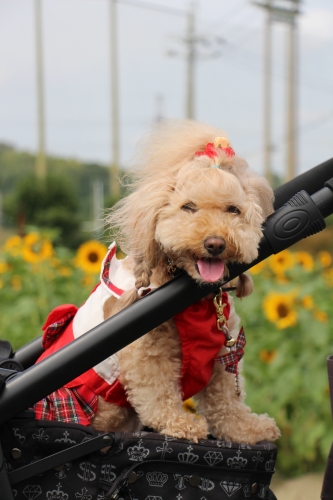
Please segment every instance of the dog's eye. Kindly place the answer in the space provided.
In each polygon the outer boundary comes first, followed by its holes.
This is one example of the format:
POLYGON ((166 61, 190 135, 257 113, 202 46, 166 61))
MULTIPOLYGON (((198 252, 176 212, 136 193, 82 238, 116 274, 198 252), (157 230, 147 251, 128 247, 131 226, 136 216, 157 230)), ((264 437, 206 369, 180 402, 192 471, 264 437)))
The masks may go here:
POLYGON ((181 207, 182 210, 195 213, 198 209, 196 205, 194 203, 190 202, 181 207))
POLYGON ((239 207, 234 206, 231 206, 227 207, 227 212, 236 214, 240 214, 241 213, 239 209, 237 208, 239 207))

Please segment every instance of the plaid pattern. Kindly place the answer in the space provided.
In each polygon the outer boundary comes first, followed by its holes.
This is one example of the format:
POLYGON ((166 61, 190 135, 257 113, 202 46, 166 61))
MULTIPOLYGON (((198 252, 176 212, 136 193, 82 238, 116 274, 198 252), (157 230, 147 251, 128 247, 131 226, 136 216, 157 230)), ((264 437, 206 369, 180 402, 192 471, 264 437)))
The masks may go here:
POLYGON ((102 277, 103 282, 109 287, 111 286, 109 285, 113 285, 109 277, 109 272, 111 264, 111 261, 114 256, 116 253, 116 247, 114 247, 109 253, 104 263, 104 264, 101 277, 102 277))
POLYGON ((64 387, 55 391, 51 394, 34 405, 36 419, 45 420, 55 420, 68 423, 74 423, 84 425, 89 425, 96 412, 98 396, 91 392, 89 397, 83 398, 78 389, 69 389, 64 387))
POLYGON ((246 342, 243 326, 240 331, 235 345, 230 352, 218 358, 215 358, 215 361, 219 362, 222 364, 226 365, 226 371, 234 374, 238 374, 238 363, 242 358, 244 354, 244 349, 246 342))
POLYGON ((61 318, 60 320, 53 323, 46 328, 44 334, 43 333, 42 345, 44 349, 47 349, 62 332, 64 328, 72 319, 75 315, 75 312, 70 311, 61 318))
POLYGON ((110 285, 111 283, 110 279, 109 278, 109 271, 111 263, 111 252, 104 264, 102 275, 102 278, 104 282, 106 285, 110 285))
POLYGON ((100 276, 101 280, 115 296, 119 298, 122 294, 123 294, 124 290, 120 289, 113 283, 112 282, 110 278, 110 269, 113 257, 115 257, 117 249, 115 245, 114 247, 110 249, 109 253, 108 253, 104 262, 102 271, 100 276))

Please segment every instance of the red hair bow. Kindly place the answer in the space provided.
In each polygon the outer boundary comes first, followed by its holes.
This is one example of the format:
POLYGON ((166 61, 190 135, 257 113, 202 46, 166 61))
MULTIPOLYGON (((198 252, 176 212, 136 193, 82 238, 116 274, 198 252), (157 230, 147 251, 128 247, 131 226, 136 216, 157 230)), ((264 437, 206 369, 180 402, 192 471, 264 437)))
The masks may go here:
POLYGON ((194 156, 201 156, 205 155, 209 157, 210 158, 217 157, 218 155, 216 148, 223 150, 226 153, 227 157, 231 157, 235 156, 235 153, 233 149, 229 146, 228 147, 229 141, 225 138, 216 138, 214 142, 215 143, 208 143, 206 146, 204 151, 197 151, 194 156), (226 147, 222 147, 225 143, 226 147))

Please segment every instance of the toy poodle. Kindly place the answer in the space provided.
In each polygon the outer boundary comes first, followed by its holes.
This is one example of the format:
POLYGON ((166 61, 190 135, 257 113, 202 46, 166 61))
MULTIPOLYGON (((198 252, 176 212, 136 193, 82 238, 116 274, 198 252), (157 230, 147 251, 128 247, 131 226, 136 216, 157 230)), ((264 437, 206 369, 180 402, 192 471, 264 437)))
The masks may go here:
MULTIPOLYGON (((217 292, 194 304, 40 402, 35 407, 36 417, 72 421, 92 425, 97 429, 105 431, 136 431, 146 426, 159 433, 196 442, 210 434, 219 439, 252 444, 262 440, 275 441, 280 434, 274 420, 265 414, 257 416, 244 402, 245 395, 240 370, 245 340, 230 294, 220 287, 228 280, 228 266, 232 263, 250 263, 256 259, 264 221, 272 211, 273 192, 266 180, 249 169, 247 163, 233 152, 225 133, 213 127, 190 120, 161 122, 142 140, 135 156, 130 193, 109 211, 105 221, 127 258, 117 260, 115 242, 111 245, 102 265, 100 282, 86 302, 78 311, 72 305, 57 309, 51 313, 44 327, 44 357, 134 302, 141 299, 153 289, 172 279, 176 270, 183 270, 199 284, 215 283, 217 292), (196 401, 196 414, 184 411, 183 401, 191 397, 196 401), (68 407, 75 408, 67 419, 68 407)), ((235 296, 242 298, 252 292, 252 279, 242 274, 236 281, 235 296)))

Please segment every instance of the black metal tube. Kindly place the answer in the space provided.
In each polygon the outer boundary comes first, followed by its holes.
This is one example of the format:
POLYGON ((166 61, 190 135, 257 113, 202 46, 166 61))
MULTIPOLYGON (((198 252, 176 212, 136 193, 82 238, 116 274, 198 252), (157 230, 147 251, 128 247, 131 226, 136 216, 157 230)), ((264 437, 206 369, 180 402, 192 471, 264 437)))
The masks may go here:
POLYGON ((34 364, 40 355, 43 353, 42 340, 41 336, 29 342, 29 343, 19 349, 13 354, 12 358, 21 363, 24 369, 26 369, 34 364))
POLYGON ((274 209, 277 210, 283 206, 293 195, 299 191, 304 190, 311 196, 318 191, 322 189, 326 181, 332 177, 333 169, 333 158, 332 158, 314 167, 279 187, 274 192, 275 198, 274 209))
MULTIPOLYGON (((116 352, 187 307, 191 304, 215 290, 216 285, 204 286, 199 287, 189 276, 184 273, 144 298, 99 325, 40 363, 29 368, 8 381, 3 389, 0 400, 0 424, 6 421, 90 368, 116 352)), ((278 223, 283 235, 283 227, 288 231, 289 225, 286 216, 290 215, 290 220, 294 220, 300 205, 293 201, 288 207, 274 213, 267 221, 265 233, 269 234, 269 238, 263 237, 261 242, 259 258, 255 262, 248 264, 237 265, 230 267, 230 279, 237 276, 273 253, 278 240, 278 252, 306 236, 313 220, 322 219, 320 211, 316 208, 312 198, 305 193, 306 203, 301 202, 302 211, 307 211, 310 221, 292 234, 292 238, 286 237, 282 239, 284 247, 281 242, 281 232, 276 233, 274 229, 278 223)), ((320 196, 322 211, 333 213, 333 204, 331 198, 320 196), (326 199, 328 207, 324 206, 322 199, 326 199)), ((322 221, 319 230, 324 227, 322 221)))
POLYGON ((333 203, 333 177, 328 181, 324 183, 324 188, 320 190, 312 195, 312 199, 324 217, 330 216, 331 211, 331 207, 333 203))

